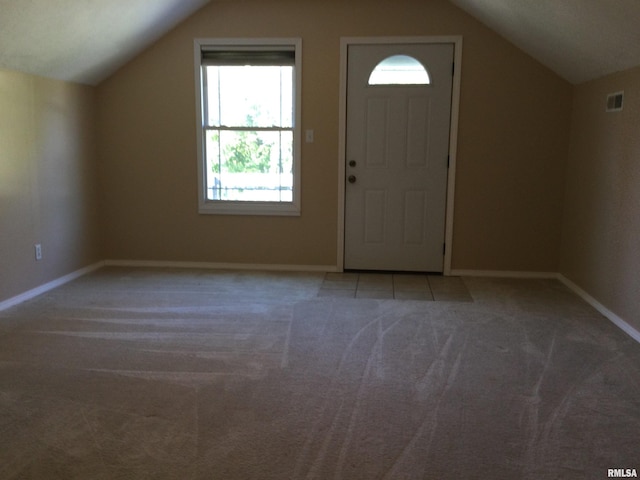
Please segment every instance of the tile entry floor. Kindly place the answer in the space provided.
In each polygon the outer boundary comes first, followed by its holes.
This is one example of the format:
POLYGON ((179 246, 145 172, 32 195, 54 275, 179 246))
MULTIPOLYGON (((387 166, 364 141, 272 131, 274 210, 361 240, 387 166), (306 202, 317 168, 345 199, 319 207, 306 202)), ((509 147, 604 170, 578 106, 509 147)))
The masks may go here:
POLYGON ((414 274, 366 273, 347 272, 343 273, 326 273, 317 296, 328 297, 381 299, 472 302, 473 300, 461 277, 447 277, 436 275, 414 274))

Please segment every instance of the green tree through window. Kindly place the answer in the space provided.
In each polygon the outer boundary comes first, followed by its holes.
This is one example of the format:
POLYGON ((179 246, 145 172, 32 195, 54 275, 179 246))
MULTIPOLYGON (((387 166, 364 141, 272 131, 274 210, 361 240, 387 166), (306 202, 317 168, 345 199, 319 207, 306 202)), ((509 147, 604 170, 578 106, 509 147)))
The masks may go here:
MULTIPOLYGON (((224 144, 217 163, 212 162, 212 172, 219 174, 223 171, 231 173, 267 173, 274 171, 271 160, 273 144, 265 142, 256 131, 241 131, 235 133, 235 140, 224 144)), ((219 145, 220 139, 220 132, 211 133, 211 138, 214 144, 219 145)), ((252 115, 247 115, 246 125, 251 126, 255 125, 254 119, 252 115)), ((258 106, 253 108, 258 111, 258 106)), ((276 170, 280 173, 280 169, 276 170)))

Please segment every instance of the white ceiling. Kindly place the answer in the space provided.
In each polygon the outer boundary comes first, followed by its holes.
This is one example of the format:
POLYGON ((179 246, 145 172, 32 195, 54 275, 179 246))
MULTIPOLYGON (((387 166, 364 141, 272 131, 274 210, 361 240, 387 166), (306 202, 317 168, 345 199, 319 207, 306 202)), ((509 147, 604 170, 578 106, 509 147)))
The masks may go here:
POLYGON ((573 84, 577 84, 640 65, 640 0, 450 0, 539 61, 573 84))
POLYGON ((196 10, 206 4, 210 0, 0 0, 0 67, 52 78, 94 85, 101 81, 196 10))
MULTIPOLYGON (((0 0, 0 67, 53 78, 95 85, 210 0, 0 0)), ((640 64, 640 0, 450 0, 570 82, 576 84, 640 64)))

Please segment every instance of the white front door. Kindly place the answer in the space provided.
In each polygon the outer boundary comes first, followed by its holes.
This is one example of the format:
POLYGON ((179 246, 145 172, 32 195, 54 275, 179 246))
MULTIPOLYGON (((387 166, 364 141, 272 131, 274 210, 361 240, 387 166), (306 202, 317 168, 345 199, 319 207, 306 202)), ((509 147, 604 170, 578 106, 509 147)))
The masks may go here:
POLYGON ((454 44, 376 44, 372 45, 348 45, 347 106, 344 268, 350 269, 443 272, 447 183, 454 44))

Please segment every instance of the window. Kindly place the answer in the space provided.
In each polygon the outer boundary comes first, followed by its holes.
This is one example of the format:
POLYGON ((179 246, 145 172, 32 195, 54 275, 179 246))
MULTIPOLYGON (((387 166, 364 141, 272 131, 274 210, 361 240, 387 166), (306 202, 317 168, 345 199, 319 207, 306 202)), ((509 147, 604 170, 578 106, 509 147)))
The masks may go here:
POLYGON ((301 41, 297 39, 261 40, 195 40, 197 80, 199 205, 199 213, 287 215, 297 215, 300 211, 299 179, 300 175, 300 69, 301 41))
POLYGON ((430 84, 430 78, 424 66, 416 59, 410 56, 404 55, 393 55, 380 62, 374 69, 369 78, 369 85, 423 85, 430 84))

